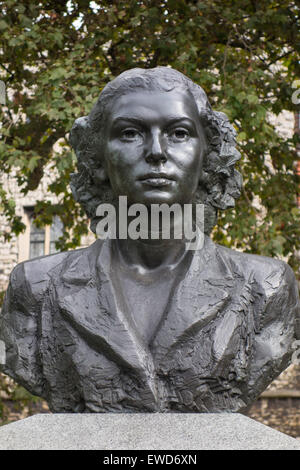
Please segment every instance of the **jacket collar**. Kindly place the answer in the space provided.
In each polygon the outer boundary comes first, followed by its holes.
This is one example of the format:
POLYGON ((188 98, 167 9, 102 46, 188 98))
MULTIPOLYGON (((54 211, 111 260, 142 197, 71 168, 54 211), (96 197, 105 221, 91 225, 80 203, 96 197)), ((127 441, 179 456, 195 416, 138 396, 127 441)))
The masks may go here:
MULTIPOLYGON (((63 316, 94 350, 98 350, 101 354, 105 354, 124 370, 131 370, 143 382, 149 396, 150 401, 157 398, 158 391, 154 375, 154 367, 151 355, 138 340, 128 320, 118 306, 116 297, 110 277, 112 249, 110 241, 98 240, 88 248, 72 252, 67 260, 60 267, 60 273, 52 272, 52 278, 55 289, 56 301, 63 316)), ((145 396, 145 402, 149 399, 145 396)))
POLYGON ((55 286, 57 303, 64 318, 95 348, 105 353, 122 367, 132 369, 148 382, 150 376, 154 380, 149 384, 152 391, 156 395, 154 376, 154 360, 157 365, 166 355, 171 353, 183 340, 187 340, 194 335, 209 322, 213 320, 229 300, 229 292, 233 285, 233 279, 227 264, 216 255, 216 247, 207 237, 203 249, 194 252, 193 258, 184 278, 177 282, 169 308, 161 322, 151 346, 151 353, 147 345, 143 344, 136 333, 134 326, 118 304, 118 298, 114 290, 110 274, 112 266, 112 251, 111 240, 98 240, 88 248, 72 251, 58 271, 54 270, 52 277, 55 286))
POLYGON ((227 266, 216 256, 216 247, 207 236, 206 236, 204 247, 200 250, 194 252, 192 261, 183 279, 180 280, 174 292, 170 306, 153 341, 153 352, 158 362, 177 348, 183 341, 187 341, 195 335, 218 315, 229 301, 230 297, 229 293, 233 286, 233 279, 227 266))

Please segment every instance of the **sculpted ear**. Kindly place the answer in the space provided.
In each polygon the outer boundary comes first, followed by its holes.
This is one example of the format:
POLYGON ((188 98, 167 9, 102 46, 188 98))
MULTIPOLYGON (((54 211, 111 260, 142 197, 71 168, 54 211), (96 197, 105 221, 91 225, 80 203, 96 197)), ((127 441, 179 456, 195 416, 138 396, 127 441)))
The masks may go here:
POLYGON ((86 141, 86 138, 89 133, 90 129, 89 121, 88 116, 84 116, 75 120, 75 121, 70 131, 69 140, 70 143, 73 148, 77 155, 77 153, 86 141))
POLYGON ((84 116, 75 120, 70 132, 69 141, 76 154, 78 162, 78 168, 84 167, 95 184, 98 185, 108 181, 108 177, 105 169, 101 162, 101 156, 96 152, 99 147, 99 143, 95 142, 95 136, 91 129, 89 116, 84 116))
POLYGON ((235 165, 241 156, 239 152, 236 148, 236 132, 230 123, 226 115, 220 112, 212 112, 201 115, 204 124, 208 143, 208 151, 205 158, 203 172, 202 184, 205 186, 207 193, 206 201, 217 209, 225 210, 235 205, 235 201, 240 195, 242 183, 242 178, 239 172, 235 169, 235 165))

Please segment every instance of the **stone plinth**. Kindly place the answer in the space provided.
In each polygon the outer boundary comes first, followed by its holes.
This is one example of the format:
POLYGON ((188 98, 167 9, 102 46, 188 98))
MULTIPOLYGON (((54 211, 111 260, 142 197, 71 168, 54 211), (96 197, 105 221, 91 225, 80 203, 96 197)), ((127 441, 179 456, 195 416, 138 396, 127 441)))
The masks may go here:
POLYGON ((240 414, 179 414, 175 413, 155 414, 137 414, 110 413, 106 414, 41 414, 4 426, 0 428, 0 449, 42 449, 65 450, 69 449, 86 450, 180 450, 257 449, 283 449, 300 450, 300 445, 299 441, 240 414))

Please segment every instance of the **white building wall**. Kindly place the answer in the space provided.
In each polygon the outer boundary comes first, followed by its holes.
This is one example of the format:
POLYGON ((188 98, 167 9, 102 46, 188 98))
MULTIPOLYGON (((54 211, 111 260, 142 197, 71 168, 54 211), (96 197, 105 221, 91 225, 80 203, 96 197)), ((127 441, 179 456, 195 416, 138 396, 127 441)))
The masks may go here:
MULTIPOLYGON (((17 237, 14 234, 9 242, 0 241, 0 292, 6 289, 10 273, 15 265, 20 262, 29 259, 30 233, 28 217, 24 209, 26 207, 34 207, 37 200, 46 200, 52 203, 57 203, 57 197, 48 191, 48 186, 54 178, 53 172, 47 172, 47 170, 39 186, 35 191, 31 191, 25 196, 21 193, 21 189, 17 184, 14 174, 6 175, 2 175, 0 182, 2 183, 4 188, 8 192, 8 197, 13 199, 16 203, 16 214, 22 217, 22 221, 27 227, 26 231, 17 237)), ((9 232, 10 228, 4 215, 0 215, 0 231, 5 231, 9 232)), ((88 236, 82 237, 82 242, 81 246, 88 246, 95 240, 95 236, 90 232, 88 236)))

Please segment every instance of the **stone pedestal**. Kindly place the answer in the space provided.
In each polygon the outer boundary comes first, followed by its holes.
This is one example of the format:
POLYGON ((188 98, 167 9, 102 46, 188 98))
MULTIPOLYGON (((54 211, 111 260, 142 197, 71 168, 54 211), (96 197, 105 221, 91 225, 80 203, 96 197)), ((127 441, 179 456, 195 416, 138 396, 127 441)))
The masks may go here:
POLYGON ((110 413, 106 414, 41 414, 0 427, 0 449, 40 449, 65 450, 69 449, 84 450, 200 450, 238 449, 295 450, 300 450, 300 441, 288 436, 240 414, 225 413, 221 414, 180 414, 176 413, 154 414, 139 414, 110 413))

